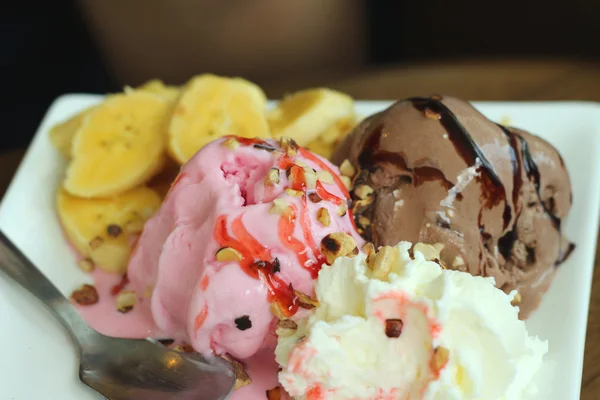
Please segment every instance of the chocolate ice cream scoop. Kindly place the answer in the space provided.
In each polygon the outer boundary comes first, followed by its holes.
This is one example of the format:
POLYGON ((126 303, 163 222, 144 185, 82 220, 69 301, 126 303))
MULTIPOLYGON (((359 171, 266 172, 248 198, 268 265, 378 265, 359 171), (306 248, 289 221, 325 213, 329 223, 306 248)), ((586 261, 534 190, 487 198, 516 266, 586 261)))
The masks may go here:
POLYGON ((455 98, 434 96, 430 98, 413 98, 395 103, 389 109, 369 117, 340 145, 334 156, 334 162, 341 164, 348 159, 354 168, 352 197, 354 217, 361 234, 376 245, 394 245, 400 241, 439 243, 444 245, 440 261, 446 267, 495 278, 497 286, 505 291, 518 290, 522 318, 526 318, 538 305, 549 286, 558 265, 568 257, 575 246, 562 236, 561 221, 568 214, 572 201, 570 180, 561 157, 553 147, 542 139, 521 130, 497 125, 485 117, 468 103, 455 98))

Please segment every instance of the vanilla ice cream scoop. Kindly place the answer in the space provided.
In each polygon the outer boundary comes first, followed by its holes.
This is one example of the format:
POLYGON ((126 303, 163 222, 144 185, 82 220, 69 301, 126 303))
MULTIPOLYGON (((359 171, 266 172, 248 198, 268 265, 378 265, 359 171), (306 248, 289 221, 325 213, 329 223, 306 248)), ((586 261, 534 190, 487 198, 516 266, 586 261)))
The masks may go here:
POLYGON ((493 279, 473 276, 468 273, 444 269, 437 261, 441 247, 403 242, 394 247, 383 247, 376 253, 372 250, 353 258, 341 258, 320 271, 315 291, 319 305, 307 315, 280 322, 279 336, 276 357, 282 369, 278 377, 282 386, 294 399, 476 399, 522 399, 535 390, 531 382, 547 350, 547 342, 529 335, 524 324, 518 317, 518 308, 510 304, 517 292, 507 294, 495 287, 493 279))

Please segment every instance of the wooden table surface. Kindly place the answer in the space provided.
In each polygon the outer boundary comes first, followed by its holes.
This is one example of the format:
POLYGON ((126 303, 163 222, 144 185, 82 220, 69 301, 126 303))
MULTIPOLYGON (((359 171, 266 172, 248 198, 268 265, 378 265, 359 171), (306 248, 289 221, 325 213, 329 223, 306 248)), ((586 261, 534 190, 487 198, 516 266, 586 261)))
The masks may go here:
MULTIPOLYGON (((472 60, 462 62, 396 66, 365 72, 338 80, 328 77, 324 78, 312 77, 305 81, 279 82, 266 88, 268 94, 275 96, 310 85, 324 85, 344 91, 359 99, 396 99, 417 95, 425 95, 434 93, 449 94, 469 100, 576 100, 600 101, 600 64, 568 61, 515 60, 482 61, 472 60)), ((586 343, 581 399, 586 400, 600 399, 600 346, 596 345, 600 342, 600 267, 595 268, 586 343)), ((0 197, 3 194, 23 154, 23 149, 0 154, 0 197)), ((597 248, 595 267, 600 265, 600 252, 597 248)))

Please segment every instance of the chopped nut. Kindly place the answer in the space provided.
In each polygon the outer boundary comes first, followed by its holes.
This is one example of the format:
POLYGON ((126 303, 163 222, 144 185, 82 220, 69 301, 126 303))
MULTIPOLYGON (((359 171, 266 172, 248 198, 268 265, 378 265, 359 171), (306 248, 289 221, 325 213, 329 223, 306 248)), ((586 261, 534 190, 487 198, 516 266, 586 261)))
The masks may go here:
POLYGON ((153 292, 154 288, 151 284, 150 286, 147 286, 144 291, 144 297, 149 298, 151 297, 153 292))
POLYGON ((387 337, 392 338, 397 338, 401 335, 403 326, 403 321, 400 319, 386 319, 385 324, 385 333, 387 337))
POLYGON ((343 204, 339 206, 336 211, 338 216, 342 216, 342 217, 346 215, 347 211, 347 205, 345 204, 343 204))
POLYGON ((104 239, 98 236, 97 236, 89 242, 89 245, 92 250, 96 250, 98 248, 103 244, 104 240, 104 239))
POLYGON ((297 155, 298 147, 298 146, 294 140, 290 138, 286 137, 282 137, 280 140, 280 145, 284 152, 290 157, 294 157, 297 155))
POLYGON ((287 194, 294 197, 299 197, 303 195, 303 193, 304 192, 295 190, 288 188, 286 188, 284 189, 287 194))
POLYGON ((311 309, 317 307, 319 304, 318 300, 314 299, 310 296, 299 291, 295 290, 294 289, 294 293, 298 298, 300 307, 307 309, 311 309))
POLYGON ((224 141, 223 141, 221 145, 228 148, 232 150, 236 150, 240 145, 240 143, 234 138, 228 138, 224 141))
POLYGON ((252 380, 246 372, 242 364, 236 360, 230 359, 229 361, 232 365, 236 379, 234 390, 236 390, 244 386, 251 384, 252 380))
POLYGON ((357 224, 362 228, 366 228, 371 225, 371 223, 370 219, 363 215, 358 215, 356 219, 357 224))
POLYGON ((449 352, 447 348, 442 347, 438 347, 434 349, 433 356, 431 362, 431 367, 434 373, 438 374, 446 365, 448 361, 449 357, 449 352))
POLYGON ((308 196, 309 200, 314 203, 317 203, 322 201, 322 199, 316 192, 312 192, 308 194, 308 196))
POLYGON ((384 246, 380 248, 375 257, 373 265, 373 277, 377 279, 381 280, 385 279, 391 270, 393 265, 398 259, 399 255, 397 248, 388 246, 384 246))
POLYGON ((354 167, 348 159, 345 159, 340 166, 340 171, 341 175, 349 177, 353 177, 356 173, 356 169, 354 167))
POLYGON ((430 119, 436 120, 440 120, 441 119, 441 115, 427 108, 424 111, 425 116, 430 119))
POLYGON ((376 255, 376 251, 374 246, 372 242, 367 242, 362 248, 362 252, 366 254, 366 258, 367 266, 371 269, 375 268, 374 267, 374 263, 376 255))
POLYGON ((266 391, 267 399, 268 400, 280 400, 281 398, 281 387, 277 386, 278 387, 275 387, 266 391))
POLYGON ((86 306, 95 304, 99 301, 99 297, 98 293, 96 289, 93 285, 85 284, 81 288, 74 291, 71 296, 71 300, 75 302, 80 305, 86 306))
POLYGON ((118 311, 122 313, 127 313, 133 309, 137 302, 137 297, 135 291, 121 291, 118 295, 116 301, 116 306, 118 311))
POLYGON ((522 302, 522 298, 521 294, 517 292, 513 298, 511 302, 512 305, 515 306, 521 303, 522 302))
POLYGON ((270 304, 270 309, 272 314, 280 320, 283 320, 287 318, 287 317, 281 308, 279 304, 275 301, 270 304))
POLYGON ((117 237, 121 234, 123 230, 122 229, 119 225, 114 224, 110 224, 107 228, 107 232, 108 236, 116 238, 117 237))
POLYGON ((334 181, 333 177, 329 171, 323 170, 318 170, 316 174, 318 180, 325 183, 332 184, 334 183, 334 181))
POLYGON ((314 189, 316 186, 317 176, 313 169, 309 167, 303 167, 304 171, 304 175, 306 188, 310 189, 314 189))
POLYGON ((288 204, 282 199, 277 199, 273 200, 273 205, 270 210, 271 215, 272 214, 283 214, 288 212, 289 208, 288 204))
POLYGON ((265 177, 264 182, 265 186, 273 186, 280 183, 280 170, 277 168, 270 168, 265 177))
POLYGON ((367 185, 359 185, 354 189, 353 193, 360 199, 364 199, 371 195, 374 192, 373 188, 367 185))
POLYGON ((430 261, 434 259, 439 259, 440 257, 440 253, 437 248, 432 245, 428 244, 420 243, 416 243, 413 248, 413 252, 415 251, 419 252, 423 255, 425 259, 430 261))
POLYGON ((341 180, 344 184, 347 189, 350 190, 352 185, 352 179, 346 176, 340 176, 341 180))
POLYGON ((81 270, 88 273, 93 271, 95 268, 95 266, 92 260, 88 258, 85 258, 81 260, 78 265, 81 270))
POLYGON ((324 237, 321 242, 321 250, 326 259, 327 263, 331 265, 338 257, 351 256, 355 255, 354 251, 357 247, 355 239, 351 236, 342 232, 335 232, 324 237))
POLYGON ((456 256, 452 263, 452 267, 455 268, 457 268, 465 264, 464 259, 462 258, 463 257, 459 255, 457 256, 456 256))
POLYGON ((293 335, 296 331, 298 327, 297 323, 290 319, 283 319, 278 322, 276 330, 276 334, 279 336, 284 337, 288 337, 293 335))
POLYGON ((327 227, 330 226, 330 222, 331 222, 329 213, 327 209, 322 207, 317 211, 317 219, 322 225, 327 227))
POLYGON ((217 261, 240 261, 244 258, 243 257, 241 253, 235 249, 231 247, 223 247, 218 250, 215 256, 217 261))
POLYGON ((353 209, 355 213, 359 210, 365 209, 366 208, 372 204, 374 200, 373 196, 368 196, 367 198, 354 201, 353 204, 353 209))

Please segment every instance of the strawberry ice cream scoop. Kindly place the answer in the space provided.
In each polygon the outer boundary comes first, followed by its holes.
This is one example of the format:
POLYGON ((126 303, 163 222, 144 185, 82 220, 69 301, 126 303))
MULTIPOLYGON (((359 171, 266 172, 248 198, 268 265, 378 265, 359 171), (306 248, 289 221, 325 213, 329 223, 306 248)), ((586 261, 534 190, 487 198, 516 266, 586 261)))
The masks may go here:
POLYGON ((294 316, 303 305, 298 296, 312 295, 314 282, 322 265, 338 257, 357 254, 362 241, 356 231, 347 207, 348 192, 336 168, 328 162, 287 140, 280 142, 229 137, 210 143, 197 153, 183 168, 157 214, 148 221, 130 261, 127 275, 136 291, 151 297, 151 311, 157 327, 170 337, 190 343, 197 352, 227 354, 242 361, 261 349, 275 346, 275 315, 284 318, 294 316))

